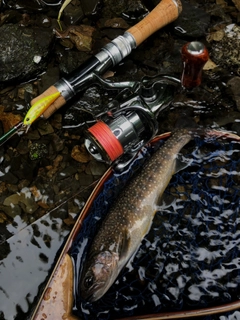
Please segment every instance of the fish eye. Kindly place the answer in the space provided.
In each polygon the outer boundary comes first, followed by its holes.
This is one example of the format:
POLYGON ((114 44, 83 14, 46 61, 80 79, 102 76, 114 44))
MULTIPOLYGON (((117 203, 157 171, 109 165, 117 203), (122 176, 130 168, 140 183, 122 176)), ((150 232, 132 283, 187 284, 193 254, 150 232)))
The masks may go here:
POLYGON ((89 276, 85 278, 84 283, 84 284, 86 288, 90 288, 93 284, 94 281, 93 276, 89 276))

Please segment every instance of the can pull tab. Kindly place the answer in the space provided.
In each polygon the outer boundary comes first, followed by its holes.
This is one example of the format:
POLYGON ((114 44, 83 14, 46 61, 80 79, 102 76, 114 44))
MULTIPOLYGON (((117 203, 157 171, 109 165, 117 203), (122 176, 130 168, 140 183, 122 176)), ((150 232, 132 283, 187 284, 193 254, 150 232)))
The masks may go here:
POLYGON ((198 41, 193 41, 186 44, 182 47, 182 52, 183 70, 181 79, 181 83, 183 87, 187 89, 191 89, 200 85, 201 83, 202 74, 202 70, 209 57, 208 51, 204 45, 204 44, 198 41))

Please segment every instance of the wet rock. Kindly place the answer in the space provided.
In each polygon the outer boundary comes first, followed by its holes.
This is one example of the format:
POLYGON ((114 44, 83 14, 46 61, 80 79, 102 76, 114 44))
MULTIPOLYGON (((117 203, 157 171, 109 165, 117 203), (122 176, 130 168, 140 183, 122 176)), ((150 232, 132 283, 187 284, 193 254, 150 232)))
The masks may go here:
POLYGON ((68 216, 68 205, 67 203, 61 206, 62 207, 57 209, 59 210, 54 210, 51 212, 51 216, 54 218, 58 218, 63 220, 67 218, 68 216))
POLYGON ((50 122, 51 120, 51 125, 56 129, 62 129, 62 115, 58 113, 56 113, 51 117, 50 122))
MULTIPOLYGON (((228 24, 232 22, 232 20, 227 9, 229 8, 226 2, 224 1, 223 1, 220 3, 219 4, 217 0, 216 3, 217 4, 212 4, 208 9, 208 10, 213 18, 217 20, 221 23, 228 24)), ((236 11, 235 8, 234 9, 233 7, 234 11, 236 11)))
POLYGON ((3 13, 0 13, 0 26, 6 23, 18 23, 20 22, 22 18, 22 14, 19 12, 15 10, 7 10, 3 13))
POLYGON ((92 50, 93 38, 93 34, 96 30, 96 29, 90 26, 86 25, 80 25, 76 26, 71 26, 66 30, 63 32, 55 30, 57 37, 58 37, 62 39, 66 39, 64 38, 70 39, 79 51, 88 52, 92 50))
POLYGON ((90 154, 88 152, 84 146, 75 145, 72 150, 71 155, 72 158, 77 161, 81 163, 85 163, 89 162, 92 158, 90 154))
POLYGON ((195 40, 198 38, 205 36, 207 32, 207 30, 210 24, 210 15, 198 6, 197 4, 195 5, 192 4, 187 1, 181 0, 183 9, 181 14, 176 21, 173 22, 174 30, 177 35, 181 37, 187 38, 191 38, 195 40))
MULTIPOLYGON (((231 128, 232 131, 236 132, 237 135, 240 135, 240 123, 238 122, 234 122, 231 128)), ((238 120, 240 120, 239 118, 238 120)))
POLYGON ((7 24, 0 27, 1 38, 0 39, 0 86, 5 86, 11 82, 20 82, 28 80, 40 73, 46 68, 47 59, 53 38, 53 34, 51 29, 43 28, 32 28, 20 27, 17 25, 7 24))
POLYGON ((90 161, 86 169, 86 173, 88 174, 92 174, 94 176, 99 176, 103 175, 106 170, 109 167, 104 163, 98 162, 95 160, 91 160, 93 161, 90 161))
POLYGON ((0 181, 4 182, 9 183, 15 184, 18 183, 18 178, 10 171, 5 169, 8 169, 6 168, 2 171, 0 171, 0 181))
POLYGON ((143 1, 139 0, 129 0, 121 1, 107 0, 107 4, 116 15, 121 16, 128 21, 132 23, 135 23, 141 20, 145 15, 149 13, 149 12, 148 8, 144 5, 143 1))
POLYGON ((7 219, 6 213, 5 215, 3 212, 0 212, 0 224, 5 222, 7 219))
POLYGON ((50 64, 47 68, 46 72, 42 75, 40 77, 37 83, 38 84, 38 88, 39 94, 46 90, 48 88, 54 83, 59 80, 60 76, 59 69, 58 67, 55 67, 51 65, 50 64))
POLYGON ((33 143, 29 148, 29 156, 32 161, 37 160, 39 160, 46 156, 48 154, 48 150, 46 144, 42 143, 33 143))
POLYGON ((81 172, 76 175, 77 182, 78 180, 80 184, 84 186, 89 186, 94 180, 93 176, 89 174, 83 173, 85 172, 81 172))
POLYGON ((0 194, 3 195, 4 195, 7 190, 7 188, 6 183, 1 183, 0 186, 0 194))
POLYGON ((9 112, 4 112, 5 107, 0 105, 0 119, 2 123, 4 132, 6 132, 12 128, 15 125, 23 119, 23 117, 22 116, 18 114, 14 114, 9 112))
POLYGON ((27 138, 30 140, 38 140, 40 137, 40 135, 38 131, 36 130, 29 130, 27 134, 27 138))
POLYGON ((84 17, 84 13, 81 5, 82 1, 81 2, 78 0, 74 0, 69 3, 69 4, 64 10, 61 18, 66 25, 74 25, 80 22, 84 17))
POLYGON ((240 113, 236 111, 231 111, 233 112, 230 112, 224 116, 222 115, 214 117, 214 123, 216 123, 219 127, 225 126, 229 124, 234 124, 236 120, 240 121, 240 113))
POLYGON ((51 139, 49 153, 54 155, 55 154, 63 150, 64 148, 64 144, 65 146, 64 140, 61 139, 58 135, 54 133, 54 134, 51 135, 51 139))
POLYGON ((54 130, 50 123, 49 122, 44 120, 40 120, 38 123, 38 130, 39 132, 42 136, 47 135, 48 135, 54 132, 54 130))
MULTIPOLYGON (((8 239, 11 235, 11 233, 9 232, 4 228, 0 226, 0 239, 1 247, 0 256, 0 260, 2 260, 6 258, 9 254, 11 252, 10 245, 7 241, 4 240, 8 239)), ((4 315, 2 311, 0 311, 0 319, 4 319, 4 315)))
MULTIPOLYGON (((14 194, 4 199, 3 205, 11 208, 14 209, 14 206, 22 206, 24 207, 24 211, 31 214, 37 210, 38 209, 38 205, 36 204, 35 200, 32 196, 31 192, 30 192, 29 188, 23 188, 20 193, 14 194)), ((20 210, 18 209, 15 211, 14 212, 19 211, 20 210)), ((8 213, 9 215, 9 210, 8 213)))
POLYGON ((236 77, 238 76, 232 78, 228 81, 227 85, 229 88, 231 92, 236 103, 237 108, 240 112, 240 89, 239 91, 240 85, 240 77, 236 77))
POLYGON ((13 205, 4 206, 6 205, 0 205, 0 209, 9 217, 11 218, 15 218, 16 216, 20 216, 22 211, 20 206, 17 204, 13 205))
POLYGON ((103 0, 81 0, 81 6, 83 11, 86 16, 91 16, 89 15, 96 16, 98 12, 102 5, 103 0))
POLYGON ((119 17, 114 17, 116 18, 108 19, 103 19, 99 21, 98 26, 98 27, 103 28, 111 28, 128 29, 129 27, 129 25, 123 18, 119 17))
POLYGON ((19 145, 18 143, 16 150, 17 148, 18 153, 24 155, 22 154, 27 154, 29 151, 28 145, 27 141, 20 141, 19 145))
POLYGON ((218 65, 224 68, 229 68, 240 67, 240 44, 239 40, 240 36, 240 26, 234 24, 230 24, 220 32, 224 31, 224 34, 220 37, 219 42, 213 39, 208 37, 208 41, 212 44, 210 54, 212 60, 218 65))
POLYGON ((56 175, 56 173, 58 170, 60 164, 63 160, 63 156, 59 155, 54 159, 53 164, 52 166, 48 166, 47 169, 48 170, 47 175, 50 178, 52 178, 55 173, 56 175))
POLYGON ((77 171, 77 169, 75 167, 71 166, 70 166, 66 168, 62 170, 60 170, 62 171, 58 173, 57 179, 58 181, 61 180, 68 178, 75 174, 77 171))
POLYGON ((16 158, 13 162, 15 166, 15 170, 12 167, 12 173, 16 176, 21 180, 22 179, 31 181, 33 178, 37 173, 37 162, 31 161, 30 161, 28 156, 26 155, 22 155, 18 157, 16 157, 16 158), (17 160, 20 163, 16 164, 17 160), (18 167, 18 169, 16 169, 17 165, 18 167))
POLYGON ((40 15, 39 14, 38 19, 36 22, 39 27, 43 27, 47 28, 51 27, 52 23, 51 24, 51 20, 48 16, 44 15, 40 15))
POLYGON ((240 0, 232 0, 232 1, 235 5, 239 12, 240 10, 240 0))
POLYGON ((74 70, 87 60, 89 57, 89 56, 86 52, 82 52, 70 50, 63 52, 62 48, 58 50, 57 49, 57 54, 59 57, 59 68, 61 73, 64 74, 68 74, 74 70))
POLYGON ((31 11, 36 11, 43 10, 44 6, 45 6, 43 2, 42 1, 34 0, 16 0, 14 1, 2 0, 3 6, 8 8, 13 9, 19 10, 23 9, 31 11))
POLYGON ((33 85, 29 83, 28 83, 26 84, 25 84, 19 87, 18 90, 18 97, 23 100, 25 100, 26 96, 26 92, 27 93, 31 95, 35 94, 34 93, 33 85))

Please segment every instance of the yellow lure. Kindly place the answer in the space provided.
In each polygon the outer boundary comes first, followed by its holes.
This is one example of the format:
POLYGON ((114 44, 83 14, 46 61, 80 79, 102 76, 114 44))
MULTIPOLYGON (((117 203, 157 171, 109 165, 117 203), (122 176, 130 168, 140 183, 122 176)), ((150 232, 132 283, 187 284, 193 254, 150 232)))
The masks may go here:
POLYGON ((27 113, 23 121, 23 125, 27 127, 30 127, 31 124, 44 113, 47 108, 60 96, 60 92, 57 92, 53 94, 45 97, 39 100, 33 104, 27 113))

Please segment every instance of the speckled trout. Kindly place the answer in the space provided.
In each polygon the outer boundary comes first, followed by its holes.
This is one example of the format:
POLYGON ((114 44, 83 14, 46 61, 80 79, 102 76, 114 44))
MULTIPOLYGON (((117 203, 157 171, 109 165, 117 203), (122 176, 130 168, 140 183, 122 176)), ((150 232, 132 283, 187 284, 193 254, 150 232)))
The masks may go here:
MULTIPOLYGON (((159 150, 155 152, 141 170, 130 182, 124 189, 116 201, 110 209, 107 215, 93 240, 86 258, 79 284, 80 295, 87 301, 93 302, 101 298, 115 281, 120 272, 130 259, 136 252, 140 245, 142 240, 149 230, 156 212, 158 203, 170 181, 171 177, 176 171, 177 156, 180 151, 194 136, 199 130, 195 130, 180 129, 171 136, 159 150)), ((224 133, 213 130, 200 133, 219 137, 224 133)))

